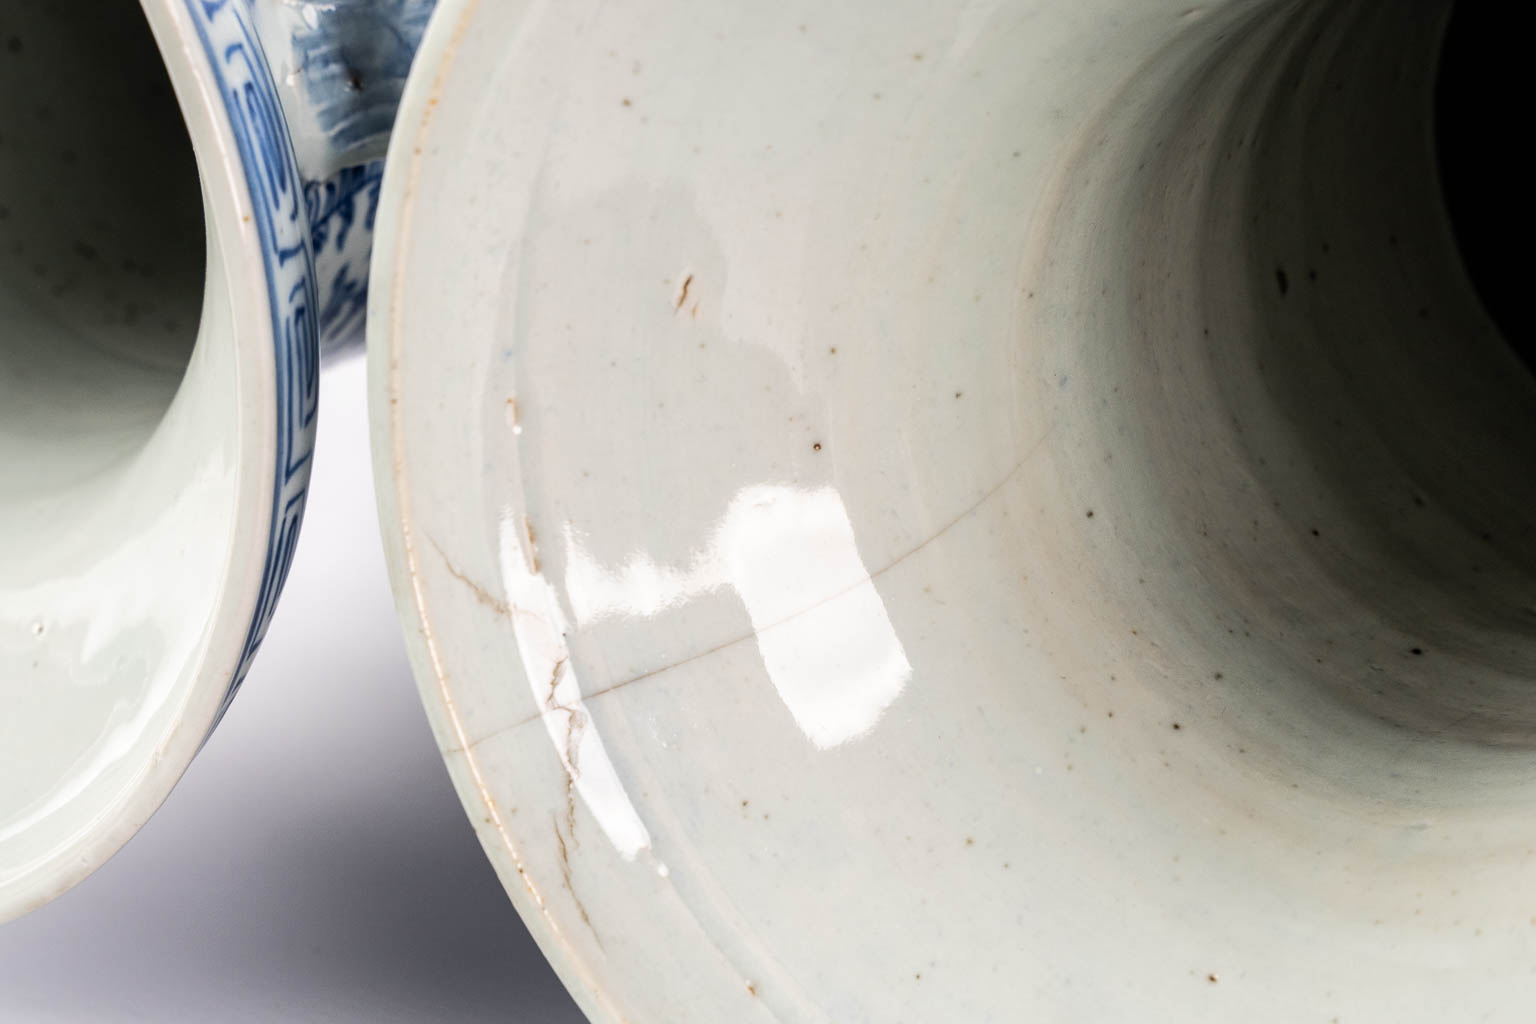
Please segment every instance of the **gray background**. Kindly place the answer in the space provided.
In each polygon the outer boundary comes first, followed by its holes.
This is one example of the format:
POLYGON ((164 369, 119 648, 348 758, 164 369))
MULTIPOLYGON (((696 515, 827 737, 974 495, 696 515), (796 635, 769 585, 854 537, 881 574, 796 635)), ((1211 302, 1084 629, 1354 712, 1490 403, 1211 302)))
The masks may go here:
POLYGON ((435 750, 402 649, 379 544, 367 442, 364 364, 355 359, 328 368, 323 378, 319 441, 306 522, 288 584, 259 657, 232 709, 167 802, 120 854, 64 898, 0 929, 0 1021, 50 1022, 437 1021, 579 1022, 582 1018, 532 942, 482 855, 435 750))

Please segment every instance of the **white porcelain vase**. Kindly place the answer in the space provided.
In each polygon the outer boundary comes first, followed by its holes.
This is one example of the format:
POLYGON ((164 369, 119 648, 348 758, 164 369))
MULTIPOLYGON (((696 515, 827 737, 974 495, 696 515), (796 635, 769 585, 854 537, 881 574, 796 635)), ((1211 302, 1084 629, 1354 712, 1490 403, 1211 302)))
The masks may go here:
POLYGON ((97 5, 13 3, 0 12, 0 479, 0 919, 63 892, 118 848, 159 804, 226 707, 250 665, 278 597, 300 527, 314 435, 319 353, 360 340, 368 260, 385 141, 411 56, 431 8, 429 0, 147 0, 97 5))
POLYGON ((1536 1003, 1536 381, 1478 301, 1442 201, 1433 114, 1441 35, 1451 4, 1362 0, 1186 0, 516 3, 442 0, 403 100, 382 201, 369 321, 376 481, 399 604, 424 700, 467 809, 513 900, 585 1011, 597 1021, 1429 1022, 1530 1019, 1536 1003))

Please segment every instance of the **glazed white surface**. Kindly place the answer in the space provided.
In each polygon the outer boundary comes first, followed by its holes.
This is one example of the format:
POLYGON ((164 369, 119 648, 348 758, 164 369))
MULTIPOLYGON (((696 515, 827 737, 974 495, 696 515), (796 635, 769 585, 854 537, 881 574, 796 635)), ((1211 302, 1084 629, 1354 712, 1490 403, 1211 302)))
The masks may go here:
POLYGON ((221 97, 209 87, 196 34, 181 4, 164 2, 92 20, 41 7, 8 29, 9 116, 3 157, 6 255, 0 262, 0 465, 0 919, 14 916, 65 891, 116 851, 157 807, 208 734, 238 670, 262 581, 277 457, 274 356, 262 250, 221 97))
POLYGON ((1528 736, 1530 554, 1520 502, 1532 388, 1470 299, 1416 149, 1438 20, 1407 23, 1363 5, 1157 4, 484 4, 451 0, 434 16, 391 149, 370 316, 375 457, 386 546, 424 700, 465 805, 513 900, 587 1014, 598 1020, 1522 1020, 1536 994, 1536 827, 1528 736), (1488 582, 1473 579, 1483 533, 1503 539, 1488 582), (1307 274, 1336 245, 1345 284, 1307 274), (1386 87, 1403 89, 1399 115, 1373 116, 1386 87), (1422 408, 1456 457, 1402 410, 1422 408), (1375 144, 1410 169, 1377 168, 1375 144))
POLYGON ((465 820, 426 724, 403 650, 378 538, 369 468, 365 381, 361 360, 326 368, 313 484, 302 543, 263 649, 239 696, 186 776, 131 844, 66 896, 0 928, 0 1020, 30 1024, 149 1021, 159 1024, 268 1024, 278 1021, 408 1024, 444 1020, 509 1024, 574 1024, 583 1019, 519 922, 465 820), (90 984, 81 984, 82 964, 90 964, 90 984))

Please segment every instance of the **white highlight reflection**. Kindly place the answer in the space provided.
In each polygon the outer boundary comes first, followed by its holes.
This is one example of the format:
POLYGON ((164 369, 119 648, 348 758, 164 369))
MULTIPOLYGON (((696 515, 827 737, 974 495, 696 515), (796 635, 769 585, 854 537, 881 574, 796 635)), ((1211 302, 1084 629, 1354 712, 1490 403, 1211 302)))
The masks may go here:
POLYGON ((578 677, 570 662, 566 636, 568 628, 553 588, 536 570, 534 552, 525 549, 526 534, 517 515, 508 510, 499 522, 499 552, 507 602, 524 671, 541 712, 540 716, 575 791, 621 855, 628 861, 651 845, 649 834, 632 804, 583 703, 578 677))
POLYGON ((566 591, 580 625, 616 616, 651 617, 702 593, 728 585, 737 592, 746 607, 769 679, 802 731, 819 748, 834 747, 868 733, 910 680, 911 668, 877 590, 857 551, 853 528, 842 499, 832 487, 808 489, 763 484, 738 491, 706 547, 684 570, 659 565, 647 554, 639 551, 614 571, 597 563, 569 530, 566 591))

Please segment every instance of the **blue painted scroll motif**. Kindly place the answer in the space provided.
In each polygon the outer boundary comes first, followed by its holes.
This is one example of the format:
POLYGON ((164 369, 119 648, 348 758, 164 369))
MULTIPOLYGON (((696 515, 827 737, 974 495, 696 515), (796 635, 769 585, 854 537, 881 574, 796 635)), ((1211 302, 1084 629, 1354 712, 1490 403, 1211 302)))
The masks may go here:
POLYGON ((275 348, 277 423, 277 470, 272 493, 272 515, 258 596, 239 661, 223 705, 225 709, 243 680, 267 628, 289 568, 302 520, 313 452, 318 381, 318 292, 310 246, 308 217, 294 153, 280 102, 244 0, 186 0, 227 112, 247 184, 266 274, 267 295, 275 348))
POLYGON ((321 300, 319 319, 322 352, 328 355, 361 343, 371 241, 388 138, 410 67, 435 0, 254 0, 255 25, 265 44, 293 139, 305 192, 321 300))
POLYGON ((369 257, 388 136, 409 68, 435 0, 185 0, 224 103, 244 173, 261 247, 275 349, 278 469, 272 495, 272 515, 257 602, 220 717, 245 677, 268 626, 291 563, 303 515, 314 445, 320 352, 362 340, 369 257))
POLYGON ((322 286, 319 320, 322 342, 327 355, 356 346, 362 342, 372 238, 382 182, 383 160, 374 160, 366 164, 343 169, 328 180, 306 183, 305 195, 316 267, 322 286))
POLYGON ((434 5, 434 0, 258 0, 258 27, 276 64, 274 71, 297 138, 300 165, 314 178, 325 178, 341 167, 356 166, 383 155, 411 64, 434 5), (315 151, 322 147, 330 151, 329 158, 315 151))

